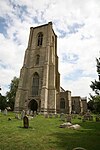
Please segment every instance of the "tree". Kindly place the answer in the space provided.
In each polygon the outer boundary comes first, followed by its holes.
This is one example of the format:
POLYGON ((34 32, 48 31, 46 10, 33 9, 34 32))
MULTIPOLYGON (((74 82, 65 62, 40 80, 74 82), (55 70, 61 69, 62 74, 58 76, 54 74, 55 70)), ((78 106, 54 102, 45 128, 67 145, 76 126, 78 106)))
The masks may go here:
POLYGON ((3 110, 7 107, 7 104, 6 97, 1 95, 1 92, 0 94, 0 109, 3 110))
POLYGON ((10 88, 9 92, 6 93, 6 99, 8 103, 8 106, 12 109, 10 110, 14 110, 15 98, 17 89, 18 89, 19 78, 15 77, 14 77, 12 81, 11 80, 10 88))
POLYGON ((91 82, 92 84, 90 86, 95 93, 95 94, 93 97, 90 93, 90 101, 88 103, 88 108, 92 111, 96 113, 100 113, 100 57, 98 60, 96 57, 97 67, 96 65, 97 69, 98 77, 98 82, 96 79, 93 83, 93 81, 91 82))
POLYGON ((99 79, 97 82, 95 79, 94 83, 92 80, 92 84, 90 86, 95 93, 95 94, 100 95, 100 57, 98 60, 96 57, 97 65, 97 71, 99 79))

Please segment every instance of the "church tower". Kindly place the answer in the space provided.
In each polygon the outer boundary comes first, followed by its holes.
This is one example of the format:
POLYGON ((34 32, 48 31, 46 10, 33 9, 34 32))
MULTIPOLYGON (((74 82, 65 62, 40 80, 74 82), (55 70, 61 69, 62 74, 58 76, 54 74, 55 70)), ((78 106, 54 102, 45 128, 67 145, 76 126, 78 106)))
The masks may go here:
POLYGON ((58 65, 57 46, 57 37, 53 30, 52 25, 52 21, 47 24, 35 27, 31 27, 30 30, 29 40, 27 50, 26 48, 23 66, 20 72, 20 77, 18 89, 16 94, 15 107, 15 111, 27 110, 31 110, 39 112, 48 113, 56 113, 58 110, 57 106, 58 104, 57 99, 59 99, 60 81, 60 75, 58 71, 58 65))

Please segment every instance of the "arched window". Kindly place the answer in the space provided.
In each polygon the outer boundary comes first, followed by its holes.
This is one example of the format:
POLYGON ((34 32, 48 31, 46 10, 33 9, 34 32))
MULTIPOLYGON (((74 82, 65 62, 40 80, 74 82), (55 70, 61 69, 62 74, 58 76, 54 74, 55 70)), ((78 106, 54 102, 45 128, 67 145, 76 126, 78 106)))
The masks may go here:
POLYGON ((61 109, 65 109, 65 100, 66 99, 62 98, 60 100, 60 107, 61 109))
POLYGON ((33 96, 37 96, 39 93, 39 76, 37 72, 35 72, 33 76, 33 80, 32 89, 32 94, 33 96))
POLYGON ((38 37, 37 46, 41 46, 43 42, 43 35, 41 31, 39 34, 38 32, 38 37))
POLYGON ((40 55, 36 55, 36 65, 40 65, 39 64, 40 55))

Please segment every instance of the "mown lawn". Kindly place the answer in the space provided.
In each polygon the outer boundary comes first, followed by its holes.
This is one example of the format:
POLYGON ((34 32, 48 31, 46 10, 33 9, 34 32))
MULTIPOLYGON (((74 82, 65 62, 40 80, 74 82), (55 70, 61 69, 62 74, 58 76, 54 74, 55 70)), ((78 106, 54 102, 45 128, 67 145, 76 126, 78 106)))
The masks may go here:
POLYGON ((96 121, 88 122, 83 122, 79 119, 76 119, 72 120, 72 123, 77 123, 81 125, 81 129, 77 130, 70 129, 64 128, 59 128, 59 125, 63 122, 59 119, 61 118, 44 118, 44 116, 40 115, 34 118, 29 121, 29 126, 31 126, 27 129, 23 128, 23 122, 24 121, 15 119, 15 114, 13 113, 8 113, 8 115, 6 116, 1 113, 0 114, 0 150, 71 150, 76 147, 83 147, 88 150, 99 150, 100 148, 100 122, 94 122, 96 121), (10 122, 9 120, 8 122, 8 118, 11 118, 10 122))

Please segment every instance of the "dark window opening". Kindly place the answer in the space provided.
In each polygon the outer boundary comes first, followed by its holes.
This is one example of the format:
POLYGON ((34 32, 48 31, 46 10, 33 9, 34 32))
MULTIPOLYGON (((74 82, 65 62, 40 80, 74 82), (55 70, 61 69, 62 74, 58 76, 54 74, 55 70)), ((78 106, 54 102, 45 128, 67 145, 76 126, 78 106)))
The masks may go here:
POLYGON ((39 77, 38 73, 35 73, 33 77, 33 81, 32 90, 32 94, 33 96, 37 96, 39 93, 39 77))
POLYGON ((61 98, 60 103, 60 107, 61 109, 65 109, 65 99, 63 98, 61 98))
POLYGON ((43 34, 40 32, 38 35, 38 41, 37 45, 40 46, 42 45, 43 41, 43 34))

